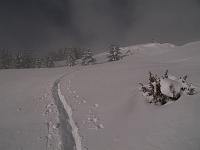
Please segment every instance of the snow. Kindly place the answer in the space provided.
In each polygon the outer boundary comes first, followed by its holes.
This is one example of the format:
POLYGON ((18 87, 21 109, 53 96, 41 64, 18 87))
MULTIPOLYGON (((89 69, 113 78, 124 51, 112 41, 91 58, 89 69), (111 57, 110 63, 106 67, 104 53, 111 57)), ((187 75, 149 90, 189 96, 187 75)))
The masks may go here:
POLYGON ((58 146, 59 142, 59 137, 57 129, 52 129, 53 125, 59 122, 57 111, 55 105, 53 104, 53 100, 51 92, 51 88, 54 81, 56 79, 66 71, 63 67, 59 69, 29 69, 7 70, 0 70, 0 150, 19 150, 23 149, 30 150, 43 150, 48 148, 50 150, 56 149, 59 150, 58 146))
POLYGON ((161 44, 159 43, 146 43, 148 44, 144 44, 132 46, 122 48, 123 50, 127 52, 129 49, 133 54, 137 54, 152 55, 156 55, 165 53, 174 49, 176 46, 172 44, 168 43, 161 44))
POLYGON ((182 46, 177 46, 167 43, 164 44, 154 43, 139 45, 122 48, 122 54, 126 55, 122 60, 114 62, 107 62, 107 52, 95 56, 97 65, 81 66, 69 68, 39 69, 0 70, 0 149, 6 150, 15 149, 42 150, 46 149, 51 150, 61 150, 63 143, 60 129, 62 125, 59 116, 57 107, 52 90, 55 81, 59 80, 57 92, 59 99, 62 103, 68 116, 64 120, 68 119, 68 121, 75 143, 76 150, 152 150, 160 149, 165 150, 200 150, 200 108, 199 94, 200 88, 200 72, 199 68, 200 60, 200 41, 182 46), (139 91, 139 82, 143 83, 148 82, 148 70, 161 76, 167 68, 172 75, 169 75, 170 82, 165 83, 164 91, 170 92, 168 83, 173 83, 178 80, 177 77, 187 74, 189 80, 198 91, 195 95, 189 96, 183 94, 178 101, 162 106, 156 106, 146 103, 145 99, 139 91))
POLYGON ((67 104, 67 101, 66 101, 64 96, 61 94, 60 85, 59 83, 58 86, 58 94, 60 99, 63 104, 66 111, 69 117, 69 124, 71 125, 72 131, 73 136, 75 141, 76 150, 82 150, 81 142, 81 138, 78 132, 78 129, 72 117, 72 111, 71 107, 67 104))
POLYGON ((160 83, 161 85, 161 90, 162 94, 166 95, 167 96, 172 98, 176 96, 177 94, 181 94, 182 91, 181 90, 182 86, 181 83, 178 82, 178 81, 170 79, 161 79, 160 83))
MULTIPOLYGON (((135 149, 150 150, 160 149, 165 150, 173 149, 180 150, 196 150, 200 149, 200 126, 199 109, 200 103, 198 94, 190 96, 183 95, 178 101, 162 106, 149 105, 139 91, 139 82, 148 82, 148 70, 161 76, 167 68, 172 75, 168 78, 175 81, 177 77, 187 74, 190 82, 195 83, 199 86, 200 76, 199 66, 200 60, 200 50, 199 52, 200 43, 178 47, 168 44, 154 44, 141 45, 123 49, 123 54, 130 50, 135 53, 116 62, 103 63, 96 65, 82 67, 80 70, 64 77, 60 83, 62 95, 66 98, 67 102, 72 108, 72 116, 75 121, 79 130, 79 134, 82 138, 82 149, 94 150, 122 150, 131 150, 135 149), (192 57, 189 59, 176 63, 183 58, 187 58, 192 57), (85 100, 86 103, 77 103, 85 100), (191 54, 188 48, 192 48, 191 54), (166 56, 170 57, 167 60, 166 56), (75 93, 69 91, 76 91, 75 93)), ((97 56, 101 63, 106 58, 106 53, 97 56)))

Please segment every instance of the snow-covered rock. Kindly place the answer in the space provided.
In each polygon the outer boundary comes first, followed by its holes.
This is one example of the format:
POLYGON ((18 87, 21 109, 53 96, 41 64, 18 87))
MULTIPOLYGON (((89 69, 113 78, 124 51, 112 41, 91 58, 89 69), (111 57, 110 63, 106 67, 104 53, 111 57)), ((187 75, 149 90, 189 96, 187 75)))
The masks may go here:
POLYGON ((161 90, 162 94, 163 94, 169 97, 177 100, 181 95, 182 93, 183 92, 181 83, 175 80, 173 80, 168 78, 166 79, 162 79, 160 80, 161 90))

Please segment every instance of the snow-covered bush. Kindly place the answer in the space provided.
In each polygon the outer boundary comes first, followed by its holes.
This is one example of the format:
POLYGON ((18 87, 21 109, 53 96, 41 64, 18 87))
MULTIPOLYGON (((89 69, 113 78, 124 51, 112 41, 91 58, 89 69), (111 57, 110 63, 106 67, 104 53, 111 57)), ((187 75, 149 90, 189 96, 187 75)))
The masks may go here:
POLYGON ((175 101, 179 99, 183 94, 189 95, 193 95, 197 92, 195 92, 195 88, 190 82, 190 85, 187 81, 187 76, 180 77, 178 80, 176 77, 169 75, 168 74, 168 70, 166 70, 165 74, 161 78, 156 75, 153 75, 150 71, 149 74, 149 83, 146 85, 140 83, 141 88, 140 89, 145 97, 146 97, 147 102, 156 104, 161 105, 162 105, 168 102, 169 101, 175 101))
POLYGON ((140 90, 144 93, 143 94, 146 98, 147 102, 157 104, 161 104, 161 105, 165 104, 168 100, 168 97, 166 95, 162 94, 161 89, 160 78, 157 77, 157 75, 153 75, 150 71, 149 74, 149 83, 146 85, 144 85, 141 83, 140 82, 141 88, 140 90))

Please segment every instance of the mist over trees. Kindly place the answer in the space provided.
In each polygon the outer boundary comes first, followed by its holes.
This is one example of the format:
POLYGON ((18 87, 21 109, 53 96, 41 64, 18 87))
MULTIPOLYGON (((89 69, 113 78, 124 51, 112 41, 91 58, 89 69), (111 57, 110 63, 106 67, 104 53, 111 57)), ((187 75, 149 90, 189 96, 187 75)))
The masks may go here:
MULTIPOLYGON (((50 68, 54 67, 67 66, 72 67, 78 64, 81 65, 88 65, 97 63, 95 58, 93 55, 93 50, 89 48, 88 48, 67 47, 69 48, 61 48, 57 50, 51 51, 44 54, 34 52, 33 50, 18 50, 12 51, 12 49, 0 49, 0 69, 14 69, 33 68, 50 68)), ((109 45, 108 56, 109 60, 107 61, 117 61, 123 58, 120 47, 117 45, 111 45, 110 47, 109 45)))
POLYGON ((31 50, 22 50, 14 51, 14 52, 10 49, 2 48, 4 49, 0 49, 0 69, 10 69, 14 68, 18 69, 29 68, 48 68, 55 67, 55 62, 58 61, 66 61, 65 65, 68 66, 73 66, 76 64, 76 60, 80 59, 83 57, 84 49, 82 48, 67 48, 59 49, 55 51, 49 52, 43 55, 41 55, 37 53, 35 53, 31 50))

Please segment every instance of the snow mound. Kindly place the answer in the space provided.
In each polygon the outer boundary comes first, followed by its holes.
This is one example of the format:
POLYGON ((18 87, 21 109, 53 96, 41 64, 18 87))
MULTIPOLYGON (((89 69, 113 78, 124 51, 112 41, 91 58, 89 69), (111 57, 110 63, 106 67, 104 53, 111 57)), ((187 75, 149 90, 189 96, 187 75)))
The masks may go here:
POLYGON ((181 83, 175 80, 169 79, 161 79, 160 83, 161 87, 161 90, 162 94, 167 95, 165 96, 172 97, 170 98, 176 97, 181 94, 182 90, 182 86, 181 83))
POLYGON ((169 51, 170 51, 175 48, 175 45, 168 43, 161 44, 159 43, 146 43, 148 44, 144 44, 132 46, 122 48, 123 50, 127 52, 127 51, 131 51, 134 54, 152 55, 156 55, 168 52, 169 51))

